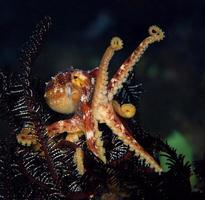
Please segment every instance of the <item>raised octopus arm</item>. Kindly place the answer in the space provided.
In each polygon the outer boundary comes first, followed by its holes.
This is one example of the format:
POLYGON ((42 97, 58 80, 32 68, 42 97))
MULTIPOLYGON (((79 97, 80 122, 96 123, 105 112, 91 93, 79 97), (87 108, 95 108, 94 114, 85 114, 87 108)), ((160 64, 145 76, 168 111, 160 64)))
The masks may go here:
POLYGON ((122 42, 120 38, 116 37, 114 37, 111 41, 110 45, 106 50, 101 60, 98 71, 96 71, 97 73, 96 81, 92 101, 90 113, 93 120, 93 130, 91 131, 87 131, 86 136, 87 134, 87 140, 93 139, 90 141, 94 142, 91 147, 93 152, 95 152, 95 155, 99 157, 105 164, 106 162, 105 151, 103 147, 103 143, 101 139, 101 134, 102 134, 98 129, 98 119, 97 114, 98 116, 98 109, 101 104, 105 104, 108 103, 107 93, 108 75, 108 71, 107 73, 109 63, 111 59, 114 54, 114 52, 122 48, 122 42))
POLYGON ((137 63, 143 54, 146 49, 147 49, 149 45, 157 41, 159 42, 160 41, 164 38, 164 34, 162 30, 158 27, 156 26, 153 26, 149 27, 149 32, 150 36, 149 36, 143 40, 140 44, 128 58, 124 62, 120 67, 113 77, 110 81, 108 85, 108 98, 110 102, 119 89, 122 88, 122 85, 126 80, 128 76, 130 71, 133 70, 133 66, 137 63))
POLYGON ((111 45, 108 47, 103 56, 101 62, 99 66, 99 70, 98 75, 96 80, 96 84, 93 97, 92 105, 92 109, 94 118, 97 122, 104 123, 113 131, 113 133, 117 135, 119 139, 123 141, 124 144, 129 146, 130 150, 134 151, 136 155, 140 157, 140 159, 144 159, 147 164, 148 164, 158 172, 161 172, 162 170, 158 163, 154 159, 153 157, 146 152, 143 148, 132 136, 119 119, 116 114, 113 107, 112 102, 113 97, 126 79, 129 72, 137 61, 138 61, 142 54, 149 45, 150 44, 163 38, 163 32, 159 29, 155 27, 149 28, 150 36, 146 38, 134 52, 128 60, 124 62, 124 63, 121 67, 117 73, 115 77, 111 82, 109 91, 107 87, 108 81, 108 76, 107 71, 110 60, 116 50, 122 48, 122 42, 119 38, 115 38, 111 41, 111 45))
POLYGON ((111 43, 109 47, 106 50, 101 60, 98 71, 98 74, 96 78, 95 88, 92 102, 92 106, 93 112, 97 111, 97 107, 102 103, 107 103, 108 101, 107 94, 108 76, 108 66, 111 59, 114 54, 114 52, 121 49, 123 45, 121 38, 115 37, 111 40, 111 43))

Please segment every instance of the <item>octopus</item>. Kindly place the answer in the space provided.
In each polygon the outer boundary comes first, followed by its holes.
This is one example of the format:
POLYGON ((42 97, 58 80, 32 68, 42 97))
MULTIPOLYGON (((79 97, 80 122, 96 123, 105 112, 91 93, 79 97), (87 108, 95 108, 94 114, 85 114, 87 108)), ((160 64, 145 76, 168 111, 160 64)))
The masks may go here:
MULTIPOLYGON (((159 27, 154 25, 149 27, 149 36, 144 39, 127 59, 122 64, 114 75, 109 81, 108 76, 108 69, 110 61, 115 52, 123 48, 123 41, 118 37, 113 37, 109 45, 105 51, 97 68, 89 71, 85 71, 77 69, 73 69, 63 72, 61 72, 56 75, 46 84, 44 96, 47 104, 52 110, 59 113, 68 115, 72 113, 73 117, 58 121, 46 126, 46 130, 49 137, 51 137, 67 132, 66 140, 70 142, 77 143, 82 135, 85 135, 87 147, 99 160, 106 164, 107 160, 105 154, 105 149, 102 138, 102 133, 99 129, 99 124, 103 123, 107 125, 118 138, 120 140, 141 160, 144 160, 146 164, 156 172, 160 173, 162 170, 161 166, 155 160, 138 142, 133 136, 133 135, 125 126, 121 121, 119 117, 132 118, 136 111, 135 106, 130 103, 120 105, 116 100, 115 102, 114 97, 123 86, 123 84, 127 79, 129 74, 132 70, 150 44, 161 41, 164 37, 164 33, 159 27)), ((22 129, 21 133, 17 135, 18 142, 24 145, 37 144, 35 135, 32 131, 32 128, 27 127, 22 129)), ((82 174, 86 171, 83 164, 84 155, 83 151, 80 147, 75 150, 74 160, 77 166, 79 173, 82 174)))

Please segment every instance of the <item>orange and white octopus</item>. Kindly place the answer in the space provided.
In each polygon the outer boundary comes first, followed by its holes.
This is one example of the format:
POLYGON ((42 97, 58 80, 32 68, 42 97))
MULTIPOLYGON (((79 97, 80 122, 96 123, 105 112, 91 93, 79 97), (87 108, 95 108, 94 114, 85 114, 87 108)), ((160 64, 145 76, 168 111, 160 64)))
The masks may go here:
MULTIPOLYGON (((135 114, 136 108, 131 104, 126 104, 120 105, 115 101, 113 99, 116 94, 122 87, 134 65, 138 62, 144 52, 150 44, 161 41, 164 37, 163 31, 158 26, 151 26, 149 29, 149 36, 145 38, 127 59, 123 63, 109 82, 108 77, 108 66, 111 59, 115 52, 123 48, 123 41, 118 37, 113 37, 110 44, 106 49, 98 67, 91 71, 83 71, 78 69, 74 69, 70 71, 59 73, 50 80, 46 85, 44 97, 49 107, 58 113, 67 114, 75 113, 73 117, 68 119, 58 121, 46 127, 48 136, 54 136, 66 132, 67 134, 66 140, 76 143, 78 142, 80 136, 85 135, 88 149, 97 157, 106 163, 105 151, 101 137, 102 133, 98 128, 98 123, 105 123, 119 139, 133 151, 136 155, 157 172, 161 172, 163 170, 160 166, 150 154, 148 154, 121 122, 118 115, 129 118, 135 114)), ((20 134, 17 135, 18 142, 24 145, 29 145, 37 143, 35 135, 31 130, 33 128, 23 128, 20 134)), ((81 148, 77 148, 74 156, 74 160, 77 166, 79 173, 82 174, 85 172, 83 161, 84 154, 81 148)))

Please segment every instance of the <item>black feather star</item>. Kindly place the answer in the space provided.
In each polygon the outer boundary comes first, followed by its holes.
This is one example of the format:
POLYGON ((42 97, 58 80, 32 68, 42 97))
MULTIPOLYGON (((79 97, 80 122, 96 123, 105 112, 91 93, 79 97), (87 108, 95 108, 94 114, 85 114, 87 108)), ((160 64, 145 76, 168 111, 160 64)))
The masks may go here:
MULTIPOLYGON (((178 153, 159 138, 151 136, 141 128, 139 121, 139 116, 137 113, 133 118, 124 120, 123 123, 128 125, 133 131, 134 135, 147 150, 153 156, 158 159, 159 152, 163 152, 168 159, 169 170, 159 175, 150 170, 145 164, 137 158, 132 156, 127 146, 117 139, 105 125, 99 126, 103 132, 103 138, 107 151, 108 164, 104 165, 95 158, 84 148, 85 144, 85 139, 81 137, 80 145, 85 152, 85 165, 87 170, 84 175, 79 175, 73 160, 76 144, 69 143, 65 143, 62 136, 56 138, 48 137, 44 126, 54 120, 57 116, 47 108, 42 98, 43 94, 39 82, 33 78, 31 68, 40 52, 42 45, 46 39, 52 23, 50 17, 46 17, 37 25, 35 30, 22 50, 20 58, 20 69, 18 73, 10 74, 0 70, 0 117, 8 122, 11 134, 0 141, 0 199, 5 200, 9 199, 13 200, 32 199, 46 200, 85 199, 161 199, 165 200, 182 199, 201 199, 203 191, 198 196, 192 192, 189 180, 191 172, 189 163, 184 163, 184 156, 176 154, 178 153), (36 134, 37 143, 36 148, 21 145, 17 142, 16 135, 18 135, 23 127, 31 127, 36 134)), ((135 83, 134 73, 131 73, 128 79, 121 91, 117 94, 116 99, 121 103, 133 103, 137 108, 139 105, 139 98, 142 92, 141 85, 135 83)), ((196 172, 200 177, 203 176, 202 169, 203 162, 198 162, 196 166, 196 172)))

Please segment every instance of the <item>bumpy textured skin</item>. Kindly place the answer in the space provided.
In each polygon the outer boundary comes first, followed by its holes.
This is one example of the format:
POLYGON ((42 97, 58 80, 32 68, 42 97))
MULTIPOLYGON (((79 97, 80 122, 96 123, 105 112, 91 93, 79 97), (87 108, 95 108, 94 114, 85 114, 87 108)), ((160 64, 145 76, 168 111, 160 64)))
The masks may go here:
MULTIPOLYGON (((157 172, 161 172, 162 170, 158 163, 143 148, 121 122, 118 116, 126 117, 126 111, 128 111, 128 118, 133 116, 136 110, 131 104, 125 105, 123 109, 118 103, 113 101, 113 98, 122 87, 134 65, 138 62, 140 58, 149 45, 164 38, 164 34, 161 29, 156 26, 151 26, 149 29, 149 36, 143 40, 130 56, 124 62, 110 81, 108 81, 108 65, 114 53, 122 48, 123 44, 122 40, 115 36, 111 41, 110 45, 106 50, 102 58, 98 68, 87 72, 76 69, 70 71, 57 74, 46 86, 44 97, 50 108, 57 112, 65 114, 75 113, 73 117, 69 119, 59 121, 52 124, 47 127, 48 135, 53 136, 65 132, 69 133, 65 140, 72 142, 78 142, 79 137, 84 133, 87 141, 87 146, 92 153, 106 163, 105 151, 101 137, 102 133, 98 130, 98 123, 105 123, 122 142, 141 159, 157 172)), ((83 174, 85 170, 83 166, 83 152, 79 148, 76 152, 74 160, 80 174, 83 174)), ((36 142, 34 141, 28 141, 29 145, 36 142)), ((25 141, 20 141, 21 143, 25 143, 25 141)))

